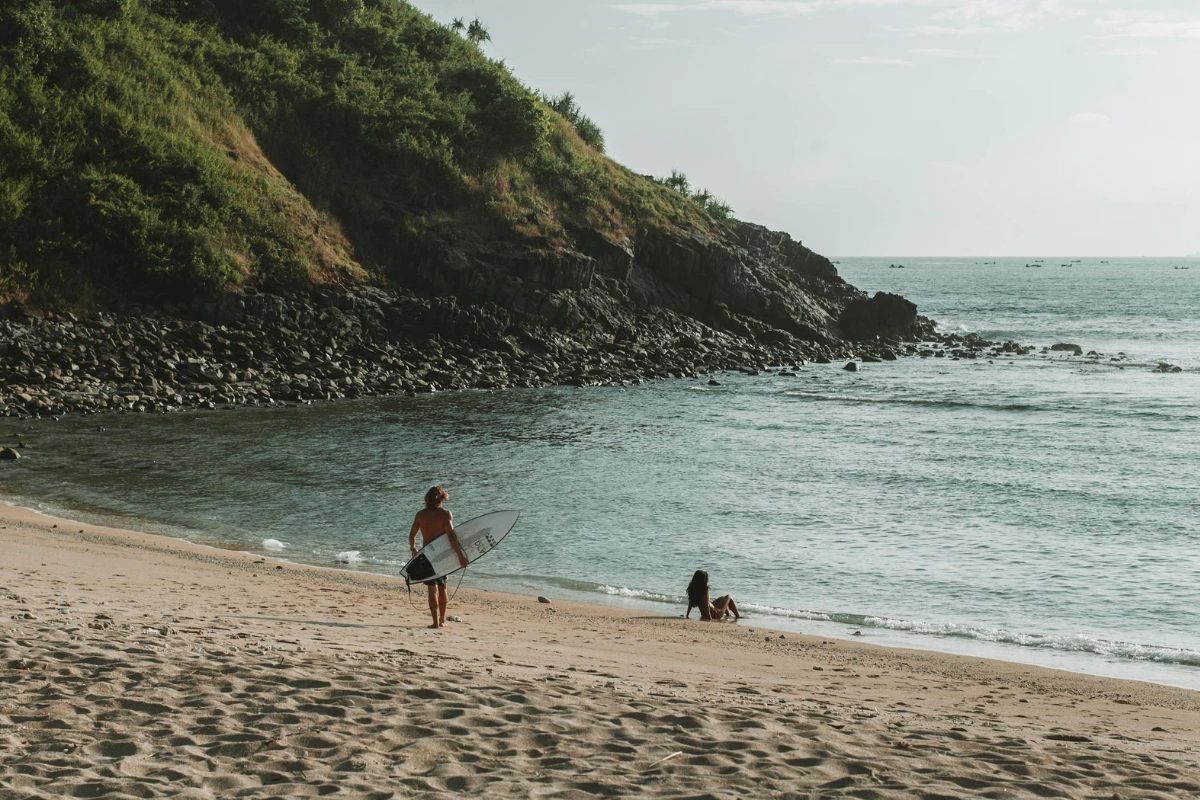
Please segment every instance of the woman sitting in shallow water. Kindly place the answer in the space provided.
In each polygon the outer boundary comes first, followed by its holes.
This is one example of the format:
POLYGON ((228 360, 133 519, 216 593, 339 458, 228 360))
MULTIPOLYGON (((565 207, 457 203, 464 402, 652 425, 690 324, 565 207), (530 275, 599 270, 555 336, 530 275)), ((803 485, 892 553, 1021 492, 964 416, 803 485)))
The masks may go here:
POLYGON ((723 620, 731 614, 735 621, 741 618, 735 602, 730 595, 725 595, 713 601, 710 600, 708 573, 702 570, 697 570, 687 588, 688 602, 688 608, 685 617, 690 619, 690 612, 694 607, 699 609, 701 620, 709 621, 714 620, 723 620))

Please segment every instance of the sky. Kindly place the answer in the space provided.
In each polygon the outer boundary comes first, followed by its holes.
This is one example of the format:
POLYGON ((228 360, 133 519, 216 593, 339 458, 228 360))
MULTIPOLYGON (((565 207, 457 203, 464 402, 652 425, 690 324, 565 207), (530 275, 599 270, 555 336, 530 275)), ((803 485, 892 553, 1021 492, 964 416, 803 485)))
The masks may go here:
POLYGON ((438 20, 481 18, 493 38, 484 48, 530 86, 552 93, 570 91, 605 133, 609 155, 637 172, 662 176, 678 169, 733 207, 736 217, 785 231, 823 255, 835 256, 1178 256, 1200 252, 1200 0, 676 0, 667 3, 607 0, 412 0, 438 20))

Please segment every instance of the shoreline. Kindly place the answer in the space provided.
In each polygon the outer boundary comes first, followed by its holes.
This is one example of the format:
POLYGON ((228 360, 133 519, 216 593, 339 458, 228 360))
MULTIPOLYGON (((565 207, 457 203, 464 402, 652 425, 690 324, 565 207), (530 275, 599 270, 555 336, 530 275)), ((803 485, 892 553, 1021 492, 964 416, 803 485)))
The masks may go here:
MULTIPOLYGON (((86 522, 27 507, 0 496, 0 527, 29 524, 69 535, 73 530, 86 537, 100 536, 107 543, 112 540, 126 546, 149 550, 188 553, 197 557, 223 558, 228 557, 285 568, 344 577, 351 581, 381 582, 395 591, 403 587, 403 578, 371 569, 347 569, 348 564, 324 565, 290 559, 278 553, 243 550, 184 539, 174 535, 86 522)), ((809 633, 777 626, 777 622, 821 623, 848 628, 855 626, 835 620, 802 619, 792 620, 755 609, 750 615, 743 614, 743 621, 768 617, 771 624, 744 622, 743 629, 753 628, 812 638, 824 638, 832 636, 842 642, 869 647, 999 663, 1019 667, 1027 667, 1086 678, 1136 683, 1194 693, 1200 698, 1200 689, 1143 679, 1104 675, 1012 659, 878 642, 857 641, 849 636, 826 633, 809 633)), ((598 613, 608 610, 618 614, 649 613, 667 620, 681 619, 682 615, 658 611, 653 608, 671 604, 633 596, 597 595, 624 599, 624 603, 597 602, 589 598, 558 601, 591 608, 598 613)), ((495 594, 512 601, 537 600, 538 589, 525 593, 511 589, 498 589, 466 584, 461 587, 466 592, 495 594)), ((559 587, 558 591, 573 595, 590 595, 585 591, 559 587)))
MULTIPOLYGON (((490 304, 476 305, 365 286, 339 292, 328 288, 287 295, 248 291, 190 314, 174 306, 133 306, 120 313, 95 309, 79 315, 9 306, 0 307, 0 415, 20 418, 109 411, 159 413, 182 408, 214 409, 456 390, 557 386, 626 386, 653 380, 737 370, 756 374, 768 368, 856 359, 875 362, 919 354, 918 343, 934 336, 934 325, 903 299, 857 299, 862 341, 845 340, 813 330, 801 336, 726 312, 724 324, 710 323, 659 307, 629 308, 620 319, 603 316, 563 327, 537 315, 507 311, 490 304), (875 315, 899 302, 904 320, 900 327, 877 329, 875 315), (62 342, 71 343, 70 355, 63 355, 62 342)), ((938 334, 935 349, 974 358, 1001 346, 972 335, 938 334)))
MULTIPOLYGON (((1188 691, 1200 691, 1198 687, 1128 674, 1144 664, 1165 669, 1193 670, 1187 664, 1113 657, 1090 651, 1069 651, 1056 648, 1031 648, 1003 641, 950 636, 936 638, 953 643, 950 647, 930 648, 921 635, 900 629, 814 617, 791 617, 751 608, 746 625, 789 635, 812 636, 885 648, 991 661, 1101 679, 1122 680, 1188 691), (858 639, 851 629, 870 628, 869 639, 858 639), (1099 663, 1116 665, 1118 669, 1101 670, 1099 663), (1097 662, 1095 671, 1086 669, 1089 659, 1097 662), (1065 660, 1066 664, 1053 664, 1054 660, 1065 660)), ((138 529, 138 519, 128 518, 128 526, 84 522, 69 516, 60 516, 65 510, 42 511, 20 504, 10 496, 0 496, 0 524, 6 524, 6 512, 26 512, 66 530, 81 527, 143 537, 198 549, 216 557, 231 554, 297 568, 389 581, 402 585, 402 579, 378 569, 355 568, 351 562, 326 565, 288 558, 283 552, 272 552, 269 548, 245 549, 190 540, 171 532, 155 532, 138 529)), ((659 615, 666 619, 678 618, 677 608, 666 603, 633 595, 607 594, 562 586, 542 587, 529 586, 527 594, 511 588, 493 588, 499 580, 484 576, 465 582, 461 587, 467 591, 493 592, 516 598, 534 599, 540 594, 566 595, 569 602, 624 613, 638 612, 659 615)), ((1168 650, 1180 650, 1163 646, 1110 642, 1114 644, 1168 650)), ((824 616, 826 612, 807 612, 824 616)), ((87 515, 87 509, 77 509, 87 515)))
MULTIPOLYGON (((287 329, 270 334, 275 318, 242 317, 233 328, 147 309, 125 314, 97 310, 84 315, 25 312, 0 321, 0 417, 22 420, 61 416, 289 407, 325 402, 453 391, 562 387, 627 387, 661 380, 718 378, 728 373, 790 375, 811 364, 857 372, 866 365, 890 361, 937 358, 949 361, 1010 361, 1033 357, 1080 365, 1174 373, 1189 371, 1160 359, 1138 360, 1061 343, 1038 345, 988 339, 974 332, 942 331, 927 319, 919 337, 819 342, 786 337, 786 341, 714 328, 689 318, 645 312, 644 330, 622 341, 604 330, 566 332, 522 322, 512 335, 482 344, 469 338, 433 336, 423 343, 415 334, 390 331, 369 316, 352 324, 323 312, 322 305, 342 299, 322 296, 315 301, 291 297, 292 314, 328 323, 304 335, 287 329), (57 341, 80 342, 77 363, 59 364, 57 341), (249 345, 265 339, 266 355, 249 345), (148 359, 154 350, 167 357, 148 359)), ((389 301, 410 306, 420 301, 412 297, 395 297, 389 301)), ((258 301, 267 308, 281 297, 265 295, 258 301)))
POLYGON ((205 798, 240 791, 307 795, 338 781, 352 794, 391 790, 432 795, 505 789, 518 795, 635 794, 669 796, 706 791, 743 797, 793 791, 984 793, 988 789, 1019 797, 1044 795, 1169 797, 1200 790, 1200 692, 981 659, 787 634, 752 626, 708 624, 665 616, 464 588, 449 609, 459 620, 443 631, 428 631, 422 598, 406 596, 396 579, 307 566, 145 534, 55 520, 30 510, 0 508, 0 545, 8 556, 0 567, 0 675, 8 688, 0 704, 0 792, 122 791, 135 781, 146 797, 186 791, 205 798))

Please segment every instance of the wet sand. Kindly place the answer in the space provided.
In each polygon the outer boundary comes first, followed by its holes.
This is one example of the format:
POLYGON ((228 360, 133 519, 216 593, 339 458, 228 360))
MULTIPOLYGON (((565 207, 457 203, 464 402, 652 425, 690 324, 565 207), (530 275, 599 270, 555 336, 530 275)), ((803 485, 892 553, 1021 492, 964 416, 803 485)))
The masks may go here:
POLYGON ((825 797, 1190 797, 1200 794, 1200 692, 993 661, 793 635, 742 624, 722 624, 465 589, 451 603, 449 628, 431 631, 424 597, 389 578, 298 566, 148 535, 65 522, 4 506, 0 519, 0 797, 434 796, 752 798, 786 795, 825 797))

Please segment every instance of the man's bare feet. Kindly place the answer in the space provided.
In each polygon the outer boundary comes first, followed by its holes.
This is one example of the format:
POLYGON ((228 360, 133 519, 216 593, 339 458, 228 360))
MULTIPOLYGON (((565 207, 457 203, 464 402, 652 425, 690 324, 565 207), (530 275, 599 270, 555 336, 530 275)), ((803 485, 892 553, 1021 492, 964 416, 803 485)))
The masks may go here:
POLYGON ((430 629, 438 629, 443 626, 441 626, 435 623, 427 627, 430 629))

